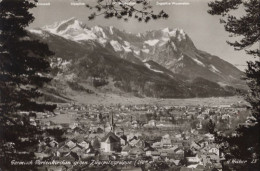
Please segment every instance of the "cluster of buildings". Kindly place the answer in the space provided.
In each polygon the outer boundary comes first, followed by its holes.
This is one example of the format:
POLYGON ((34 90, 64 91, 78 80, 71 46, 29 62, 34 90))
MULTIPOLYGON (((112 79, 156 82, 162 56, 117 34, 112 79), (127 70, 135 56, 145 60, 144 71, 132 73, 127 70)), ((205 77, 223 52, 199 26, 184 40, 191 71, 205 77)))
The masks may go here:
MULTIPOLYGON (((131 105, 127 106, 119 105, 112 106, 90 105, 86 106, 73 104, 60 105, 53 114, 45 113, 29 114, 29 121, 31 125, 37 127, 44 132, 42 136, 37 137, 37 145, 30 147, 27 152, 33 152, 37 160, 78 161, 89 161, 94 160, 98 161, 113 160, 123 160, 127 161, 142 160, 150 161, 150 165, 163 162, 168 168, 177 168, 181 170, 222 170, 221 161, 225 158, 221 152, 219 145, 214 143, 214 136, 203 129, 203 121, 210 119, 217 123, 222 120, 226 120, 226 126, 230 125, 235 118, 239 118, 239 113, 245 110, 245 107, 220 106, 211 107, 199 106, 167 106, 145 105, 131 105), (67 123, 59 123, 52 121, 52 118, 68 114, 73 115, 73 122, 67 123), (191 125, 191 121, 196 122, 195 127, 191 125)), ((26 141, 30 141, 32 137, 19 137, 26 141)), ((138 168, 149 166, 134 166, 138 168)), ((64 166, 54 166, 57 167, 66 167, 64 166)), ((132 166, 124 166, 127 168, 132 166)), ((67 167, 73 167, 72 165, 67 167)))

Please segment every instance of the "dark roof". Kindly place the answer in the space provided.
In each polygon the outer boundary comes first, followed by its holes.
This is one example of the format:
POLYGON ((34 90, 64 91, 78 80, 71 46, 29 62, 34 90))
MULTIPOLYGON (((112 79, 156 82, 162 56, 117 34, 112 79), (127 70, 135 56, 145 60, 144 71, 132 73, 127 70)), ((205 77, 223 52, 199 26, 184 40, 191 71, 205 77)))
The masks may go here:
POLYGON ((127 139, 126 135, 122 135, 121 138, 125 140, 126 142, 127 140, 127 139))
POLYGON ((101 142, 105 142, 108 138, 109 140, 110 143, 115 142, 120 142, 120 138, 116 136, 113 132, 109 132, 106 136, 101 139, 101 142))
POLYGON ((83 147, 77 144, 75 144, 77 145, 70 150, 72 150, 76 148, 84 149, 83 148, 83 147))
POLYGON ((182 150, 182 149, 178 147, 179 148, 177 148, 173 151, 176 152, 180 150, 182 150))
POLYGON ((144 151, 155 151, 155 149, 150 146, 146 147, 145 146, 144 151))

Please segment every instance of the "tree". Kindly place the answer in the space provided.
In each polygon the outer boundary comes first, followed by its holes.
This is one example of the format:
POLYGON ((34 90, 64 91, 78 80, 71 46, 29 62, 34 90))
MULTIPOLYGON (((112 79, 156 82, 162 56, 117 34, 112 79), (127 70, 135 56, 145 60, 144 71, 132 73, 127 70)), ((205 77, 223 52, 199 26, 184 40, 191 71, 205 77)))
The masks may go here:
POLYGON ((215 123, 211 120, 213 119, 210 119, 207 125, 207 131, 211 134, 213 134, 215 131, 215 125, 216 127, 215 123))
POLYGON ((54 137, 58 142, 61 142, 67 138, 65 138, 63 137, 65 130, 63 129, 53 128, 55 129, 47 129, 46 131, 49 135, 50 136, 54 137))
POLYGON ((3 148, 4 156, 5 163, 1 163, 1 166, 8 166, 10 159, 26 159, 31 160, 28 156, 13 154, 5 145, 11 142, 14 143, 14 151, 19 152, 28 151, 28 147, 30 147, 36 143, 36 139, 33 139, 39 131, 28 121, 26 113, 35 112, 53 111, 55 109, 55 105, 37 102, 37 98, 43 94, 38 89, 51 80, 51 79, 48 75, 50 67, 47 57, 53 55, 46 44, 40 42, 40 41, 31 39, 28 35, 28 33, 25 28, 35 19, 28 10, 36 6, 33 1, 25 0, 2 0, 0 4, 0 83, 1 102, 0 111, 1 148, 3 148), (29 138, 29 146, 22 142, 20 138, 29 138), (26 112, 22 115, 20 111, 26 112))
POLYGON ((88 17, 90 21, 91 20, 98 16, 102 15, 107 19, 115 17, 115 18, 119 19, 123 19, 124 21, 128 21, 129 18, 133 17, 137 20, 141 22, 144 21, 144 22, 148 22, 152 19, 156 20, 157 19, 164 18, 168 18, 168 14, 166 13, 162 10, 158 13, 155 13, 153 10, 149 0, 126 0, 128 1, 122 0, 97 0, 97 4, 93 6, 89 5, 89 4, 85 6, 91 10, 96 10, 88 17))
POLYGON ((225 30, 230 33, 230 37, 238 37, 239 41, 232 42, 228 41, 228 44, 234 47, 235 50, 245 50, 247 54, 251 55, 257 60, 247 62, 248 66, 246 70, 246 75, 245 79, 247 83, 250 90, 245 98, 250 104, 250 108, 252 115, 244 124, 239 125, 234 136, 229 137, 224 135, 217 135, 218 142, 226 144, 224 148, 227 160, 237 159, 246 161, 246 165, 240 165, 238 169, 247 170, 259 170, 260 168, 259 160, 255 159, 259 159, 260 147, 259 149, 260 137, 259 135, 260 129, 259 123, 260 119, 260 60, 259 62, 260 54, 259 44, 260 38, 260 0, 219 0, 221 1, 210 2, 209 5, 210 9, 208 12, 213 15, 222 15, 221 21, 224 25, 225 30), (244 15, 239 17, 231 14, 231 13, 239 8, 244 11, 244 15))

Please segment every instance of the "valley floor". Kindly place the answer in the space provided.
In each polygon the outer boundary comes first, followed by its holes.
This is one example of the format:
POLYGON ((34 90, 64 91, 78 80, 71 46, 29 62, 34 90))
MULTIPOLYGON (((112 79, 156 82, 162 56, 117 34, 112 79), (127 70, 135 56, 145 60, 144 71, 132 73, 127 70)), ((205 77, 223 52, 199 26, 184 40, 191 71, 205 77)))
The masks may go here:
POLYGON ((131 104, 148 104, 169 105, 183 106, 190 105, 200 105, 211 106, 226 105, 230 105, 239 102, 243 102, 245 101, 243 97, 239 96, 225 97, 220 97, 200 98, 176 99, 171 99, 151 98, 140 98, 132 96, 122 95, 122 96, 115 94, 107 94, 103 95, 99 94, 95 95, 91 94, 93 95, 84 95, 86 96, 79 95, 75 95, 71 96, 72 99, 79 103, 84 104, 100 104, 107 105, 120 104, 124 105, 131 104))

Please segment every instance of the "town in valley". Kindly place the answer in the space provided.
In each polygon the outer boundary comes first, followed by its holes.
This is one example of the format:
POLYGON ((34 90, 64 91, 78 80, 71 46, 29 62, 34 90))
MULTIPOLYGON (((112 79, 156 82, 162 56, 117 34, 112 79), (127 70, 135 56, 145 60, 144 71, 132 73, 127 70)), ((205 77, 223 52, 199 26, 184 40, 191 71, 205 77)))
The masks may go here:
MULTIPOLYGON (((119 104, 108 105, 94 104, 60 103, 53 113, 43 112, 36 113, 20 112, 23 115, 28 117, 27 121, 20 121, 19 124, 29 122, 31 126, 37 128, 42 132, 41 136, 19 137, 20 140, 26 144, 32 141, 37 141, 37 145, 33 146, 28 146, 28 151, 14 151, 15 144, 11 142, 6 142, 5 147, 7 150, 6 155, 16 153, 23 153, 26 155, 34 155, 35 160, 32 164, 37 165, 38 169, 52 168, 54 170, 73 169, 71 170, 80 169, 94 170, 98 168, 109 168, 113 170, 143 170, 141 169, 154 170, 222 170, 221 162, 225 159, 221 149, 220 145, 216 143, 214 133, 221 134, 234 134, 234 130, 238 124, 243 123, 250 115, 245 102, 238 102, 226 105, 212 105, 208 106, 202 105, 186 105, 138 104, 127 105, 119 104)), ((25 161, 12 161, 14 165, 25 164, 25 161)))

